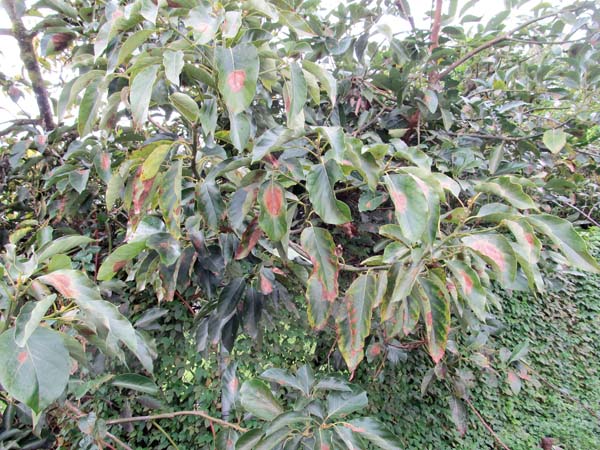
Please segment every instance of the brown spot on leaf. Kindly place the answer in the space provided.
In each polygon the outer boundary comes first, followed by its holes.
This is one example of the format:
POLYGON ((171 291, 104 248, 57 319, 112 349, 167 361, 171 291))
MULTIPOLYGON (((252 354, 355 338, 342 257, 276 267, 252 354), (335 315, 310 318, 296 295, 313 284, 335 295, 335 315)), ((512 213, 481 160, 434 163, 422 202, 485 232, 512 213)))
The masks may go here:
POLYGON ((405 195, 403 193, 395 191, 392 191, 391 194, 392 200, 394 204, 395 208, 398 213, 402 213, 406 211, 407 207, 407 199, 405 195))
POLYGON ((56 273, 52 273, 45 276, 45 280, 53 286, 62 295, 67 298, 75 298, 78 293, 77 289, 72 285, 72 282, 68 275, 56 273))
POLYGON ((25 351, 23 351, 18 354, 17 358, 19 365, 20 365, 24 364, 28 357, 28 353, 25 351))
POLYGON ((272 293, 273 291, 273 283, 262 273, 260 273, 260 287, 261 291, 264 295, 268 295, 272 293))
POLYGON ((465 294, 470 295, 472 291, 473 285, 473 281, 469 275, 464 271, 460 271, 460 274, 463 280, 463 285, 465 292, 465 294))
POLYGON ((111 165, 111 162, 110 157, 108 153, 102 153, 101 156, 101 166, 103 170, 109 170, 111 165))
POLYGON ((236 93, 240 92, 243 88, 246 77, 246 73, 245 70, 233 70, 227 77, 227 84, 232 92, 236 93))
POLYGON ((497 264, 501 271, 504 271, 506 268, 506 263, 504 255, 497 246, 489 242, 484 239, 479 239, 470 244, 471 248, 486 256, 497 264))
POLYGON ((112 269, 113 272, 116 273, 126 265, 126 261, 119 261, 115 263, 114 262, 112 269))

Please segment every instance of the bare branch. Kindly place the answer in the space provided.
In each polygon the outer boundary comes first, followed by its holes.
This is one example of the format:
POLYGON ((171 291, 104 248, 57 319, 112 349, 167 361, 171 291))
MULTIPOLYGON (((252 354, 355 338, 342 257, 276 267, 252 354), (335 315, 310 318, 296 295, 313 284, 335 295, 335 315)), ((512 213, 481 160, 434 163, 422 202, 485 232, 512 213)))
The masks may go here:
POLYGON ((436 0, 436 6, 432 25, 431 30, 431 40, 430 51, 432 51, 439 46, 439 36, 441 27, 441 23, 442 9, 443 0, 436 0))
POLYGON ((511 450, 503 442, 500 438, 486 421, 468 398, 464 398, 466 402, 482 424, 487 430, 494 438, 499 445, 505 450, 511 450))
POLYGON ((161 419, 170 419, 181 416, 194 416, 201 417, 211 422, 227 428, 231 428, 242 433, 248 431, 247 429, 236 424, 225 421, 211 416, 204 411, 196 410, 190 410, 188 411, 181 411, 152 415, 128 417, 108 420, 104 423, 111 425, 143 421, 149 421, 161 419))

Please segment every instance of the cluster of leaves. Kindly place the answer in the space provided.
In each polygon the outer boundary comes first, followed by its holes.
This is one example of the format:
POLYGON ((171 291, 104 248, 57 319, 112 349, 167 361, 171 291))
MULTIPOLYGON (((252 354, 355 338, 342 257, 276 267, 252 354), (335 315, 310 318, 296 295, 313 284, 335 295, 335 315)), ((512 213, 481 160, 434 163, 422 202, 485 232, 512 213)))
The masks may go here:
MULTIPOLYGON (((242 329, 252 340, 261 335, 261 317, 278 302, 289 305, 289 292, 305 295, 308 322, 316 331, 333 330, 339 351, 352 374, 363 360, 398 360, 397 348, 425 346, 434 364, 423 385, 436 378, 452 380, 454 412, 459 424, 470 384, 454 366, 467 355, 486 369, 491 358, 473 350, 472 341, 495 324, 501 304, 491 288, 546 290, 540 267, 556 260, 593 273, 600 269, 569 221, 547 213, 546 186, 557 177, 544 167, 587 165, 596 158, 593 136, 577 134, 596 118, 598 71, 594 64, 600 11, 596 2, 576 2, 561 9, 539 5, 536 18, 513 30, 503 30, 505 17, 523 1, 508 0, 506 10, 470 36, 463 27, 446 26, 431 35, 416 31, 401 40, 376 20, 386 13, 409 16, 407 1, 385 6, 378 2, 341 5, 325 17, 314 2, 245 1, 207 2, 137 0, 126 5, 80 1, 76 5, 54 0, 35 4, 27 14, 40 14, 49 64, 69 60, 71 79, 62 85, 56 109, 59 125, 55 130, 19 129, 11 135, 3 219, 12 230, 0 268, 0 332, 0 382, 8 395, 31 408, 35 418, 63 394, 70 378, 89 376, 89 346, 151 375, 156 345, 139 323, 134 326, 125 315, 131 291, 151 290, 159 302, 184 301, 193 313, 196 351, 231 351, 242 329), (340 243, 359 236, 374 243, 366 260, 340 243), (95 260, 73 260, 68 253, 92 241, 97 243, 95 260), (480 57, 494 43, 512 44, 490 59, 480 57), (551 113, 555 101, 565 108, 566 122, 551 113)), ((524 375, 520 350, 501 352, 499 361, 513 381, 524 375)), ((458 15, 463 23, 472 21, 468 3, 458 15)), ((451 2, 445 22, 457 15, 456 2, 451 2)), ((153 384, 139 378, 137 385, 153 384)))

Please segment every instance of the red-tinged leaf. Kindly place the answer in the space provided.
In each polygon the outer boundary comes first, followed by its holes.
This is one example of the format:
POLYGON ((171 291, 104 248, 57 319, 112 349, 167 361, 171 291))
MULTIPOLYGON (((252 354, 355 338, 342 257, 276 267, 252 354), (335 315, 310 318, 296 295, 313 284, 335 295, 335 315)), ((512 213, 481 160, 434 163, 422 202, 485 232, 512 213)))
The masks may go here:
POLYGON ((218 83, 219 90, 223 96, 228 109, 232 114, 236 114, 240 113, 250 106, 255 94, 259 68, 259 61, 257 48, 250 44, 241 44, 231 48, 219 47, 215 48, 215 56, 219 82, 218 83))
POLYGON ((474 189, 478 192, 482 192, 499 196, 516 208, 521 209, 536 209, 537 207, 529 195, 524 192, 522 186, 507 176, 503 176, 491 181, 477 184, 474 189))
POLYGON ((443 357, 445 352, 450 326, 450 302, 445 291, 445 285, 432 274, 430 274, 430 278, 419 278, 416 292, 419 296, 425 322, 427 338, 428 351, 433 360, 437 364, 443 357))
POLYGON ((182 160, 175 160, 172 165, 162 178, 158 188, 158 202, 167 228, 173 237, 177 239, 181 236, 180 226, 182 207, 181 203, 182 185, 182 160))
POLYGON ((505 286, 510 286, 514 280, 516 273, 516 268, 517 262, 512 248, 509 242, 504 236, 493 233, 481 234, 464 237, 462 240, 465 246, 473 250, 481 256, 495 271, 496 278, 505 286))
POLYGON ((260 289, 261 293, 265 295, 269 295, 273 292, 274 286, 275 277, 274 275, 274 271, 268 268, 264 267, 260 271, 259 275, 260 281, 260 289))
POLYGON ((145 240, 128 243, 122 245, 116 249, 107 257, 99 268, 97 276, 98 280, 105 281, 112 279, 117 272, 140 253, 146 247, 145 240))
POLYGON ((354 372, 358 365, 362 360, 364 356, 364 341, 369 336, 371 329, 372 310, 375 303, 377 290, 375 276, 368 274, 364 274, 355 279, 346 292, 340 315, 337 320, 337 336, 338 346, 343 357, 350 371, 354 372))
POLYGON ((586 245, 582 238, 576 233, 572 226, 567 220, 546 214, 540 214, 538 215, 531 215, 523 218, 528 222, 537 230, 547 236, 561 251, 573 266, 579 269, 595 273, 600 273, 600 265, 589 253, 586 245))
POLYGON ((541 254, 542 245, 538 238, 537 238, 531 225, 524 220, 515 221, 509 220, 505 220, 501 223, 506 225, 513 235, 517 242, 512 244, 513 249, 517 259, 522 269, 528 280, 530 289, 536 289, 541 292, 544 292, 544 283, 541 274, 537 265, 541 254))
POLYGON ((259 196, 260 211, 259 222, 260 226, 271 241, 279 241, 284 238, 287 232, 288 225, 287 220, 287 208, 285 196, 285 191, 281 185, 272 180, 264 182, 260 189, 259 196))
POLYGON ((238 93, 243 89, 246 78, 246 70, 233 70, 227 77, 227 84, 233 93, 238 93))
POLYGON ((262 230, 258 226, 257 219, 254 219, 248 226, 242 235, 242 237, 235 254, 234 258, 237 260, 247 257, 256 245, 258 241, 262 234, 262 230))
POLYGON ((321 330, 325 325, 330 314, 333 302, 338 294, 338 277, 339 265, 338 258, 335 252, 335 244, 329 232, 323 228, 308 227, 301 233, 301 243, 303 248, 309 256, 313 265, 313 269, 308 281, 306 295, 308 302, 308 314, 310 326, 321 330))
POLYGON ((487 300, 485 290, 482 286, 479 277, 476 272, 462 261, 453 260, 447 262, 447 266, 452 273, 460 288, 462 296, 467 302, 470 308, 481 321, 485 321, 487 316, 485 309, 487 300))
POLYGON ((402 332, 407 336, 414 331, 419 319, 421 307, 417 298, 411 294, 404 299, 399 305, 397 319, 402 328, 402 332))
POLYGON ((513 371, 512 370, 508 370, 507 376, 507 380, 511 390, 515 395, 518 395, 522 387, 522 382, 518 375, 513 371))
POLYGON ((399 450, 403 447, 398 437, 391 432, 387 427, 377 420, 370 417, 364 417, 355 419, 342 423, 342 425, 361 437, 382 449, 389 450, 399 450))
POLYGON ((385 182, 392 201, 394 205, 396 218, 406 240, 412 243, 417 241, 421 238, 427 227, 428 221, 428 203, 424 193, 412 176, 403 174, 394 174, 385 176, 385 182))

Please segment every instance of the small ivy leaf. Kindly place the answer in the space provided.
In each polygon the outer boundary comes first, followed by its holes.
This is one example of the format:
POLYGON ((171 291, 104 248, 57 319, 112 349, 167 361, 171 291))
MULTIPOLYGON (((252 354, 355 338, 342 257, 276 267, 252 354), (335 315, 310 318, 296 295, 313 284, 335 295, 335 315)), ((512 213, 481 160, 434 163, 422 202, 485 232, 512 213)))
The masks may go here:
POLYGON ((546 147, 554 154, 558 153, 563 149, 566 144, 567 138, 567 133, 560 129, 554 129, 548 130, 543 134, 543 142, 546 147))

